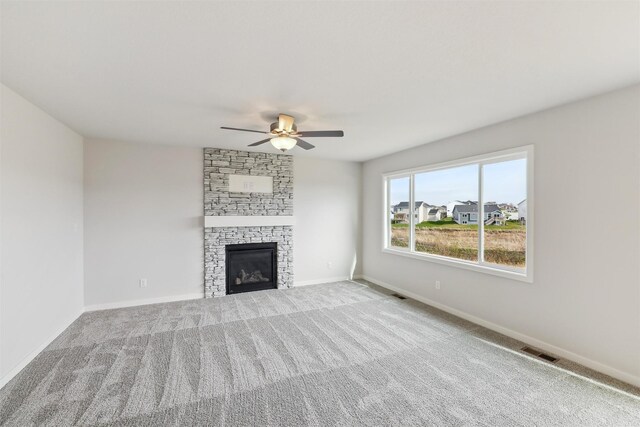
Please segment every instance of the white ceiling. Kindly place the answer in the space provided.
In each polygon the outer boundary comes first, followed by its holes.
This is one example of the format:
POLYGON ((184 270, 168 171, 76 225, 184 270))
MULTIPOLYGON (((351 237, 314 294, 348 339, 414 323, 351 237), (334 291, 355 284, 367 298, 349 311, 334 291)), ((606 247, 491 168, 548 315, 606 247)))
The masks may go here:
MULTIPOLYGON (((297 147, 294 154, 351 160, 365 160, 640 81, 640 2, 546 2, 486 1, 460 2, 21 2, 2 2, 1 81, 85 136, 163 144, 243 148, 261 135, 220 130, 221 125, 267 130, 271 118, 281 111, 297 116, 300 130, 344 129, 345 138, 308 139, 319 147, 307 153, 297 147)), ((275 150, 265 143, 264 151, 275 150)))

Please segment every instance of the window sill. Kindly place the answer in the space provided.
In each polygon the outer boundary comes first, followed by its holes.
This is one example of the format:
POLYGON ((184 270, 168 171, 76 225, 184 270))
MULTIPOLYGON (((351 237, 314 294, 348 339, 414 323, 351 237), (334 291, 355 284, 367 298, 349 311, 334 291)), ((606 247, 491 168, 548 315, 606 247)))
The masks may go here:
POLYGON ((533 276, 514 271, 505 270, 498 268, 494 268, 488 265, 482 265, 440 256, 434 255, 411 252, 407 249, 397 248, 383 248, 381 252, 431 262, 483 273, 502 277, 529 283, 533 283, 533 276))

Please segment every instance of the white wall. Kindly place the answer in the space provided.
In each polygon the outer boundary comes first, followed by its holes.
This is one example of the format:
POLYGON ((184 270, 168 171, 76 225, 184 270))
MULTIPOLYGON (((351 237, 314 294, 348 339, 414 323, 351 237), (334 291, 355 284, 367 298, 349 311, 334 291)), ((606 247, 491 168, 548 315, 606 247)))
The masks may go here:
MULTIPOLYGON (((147 145, 114 141, 86 140, 85 145, 85 302, 88 309, 135 304, 152 300, 159 301, 203 296, 203 154, 200 148, 147 145), (148 288, 139 288, 139 278, 148 278, 148 288)), ((360 187, 361 167, 360 163, 297 158, 294 162, 294 211, 297 221, 294 231, 294 251, 295 283, 302 284, 348 278, 353 270, 359 241, 360 187)))
POLYGON ((325 282, 330 279, 341 280, 361 273, 361 262, 359 258, 360 226, 361 163, 325 160, 303 157, 299 157, 294 159, 294 212, 296 219, 294 230, 294 269, 295 283, 299 285, 325 282))
POLYGON ((366 162, 363 170, 364 196, 363 239, 364 275, 534 339, 594 367, 640 385, 640 214, 640 85, 627 89, 556 108, 366 162), (446 161, 528 144, 535 144, 535 208, 536 219, 535 230, 535 282, 531 284, 381 252, 383 214, 381 173, 446 161), (580 216, 570 220, 558 215, 558 211, 593 205, 611 208, 605 219, 596 221, 592 215, 580 216), (442 281, 441 291, 434 290, 434 280, 442 281), (621 211, 620 200, 625 200, 621 211))
POLYGON ((83 138, 5 86, 1 85, 2 126, 1 131, 1 228, 0 323, 0 387, 13 376, 19 369, 81 314, 83 307, 83 257, 82 166, 83 138))
POLYGON ((203 155, 201 149, 196 148, 133 144, 113 141, 87 140, 85 144, 84 168, 85 172, 85 303, 88 309, 108 307, 109 304, 124 303, 135 305, 137 301, 180 299, 203 296, 203 155), (144 277, 148 282, 147 288, 141 288, 138 281, 144 277))

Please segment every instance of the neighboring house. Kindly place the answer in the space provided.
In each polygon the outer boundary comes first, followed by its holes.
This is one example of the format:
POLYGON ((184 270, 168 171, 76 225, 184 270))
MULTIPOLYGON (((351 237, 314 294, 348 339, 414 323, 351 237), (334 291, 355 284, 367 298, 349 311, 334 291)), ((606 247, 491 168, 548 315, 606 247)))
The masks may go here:
POLYGON ((408 223, 408 215, 405 213, 400 212, 396 212, 393 214, 393 218, 395 222, 408 223))
POLYGON ((498 206, 502 212, 506 220, 513 221, 518 221, 519 219, 518 213, 518 209, 516 205, 509 203, 499 203, 498 206))
POLYGON ((446 209, 444 212, 440 209, 438 207, 434 207, 429 209, 427 213, 427 217, 426 221, 438 221, 442 220, 444 214, 446 214, 446 209))
POLYGON ((518 206, 517 206, 512 203, 498 203, 498 206, 502 212, 502 213, 507 221, 517 221, 521 218, 518 215, 518 206))
POLYGON ((505 216, 506 220, 513 221, 518 221, 519 219, 519 215, 517 210, 515 211, 503 212, 504 216, 505 216))
MULTIPOLYGON (((416 224, 427 220, 429 208, 430 209, 434 207, 422 201, 416 201, 413 214, 414 214, 414 220, 416 224)), ((400 202, 398 205, 394 206, 394 219, 404 222, 409 222, 409 218, 408 215, 410 215, 409 208, 409 202, 400 202)))
POLYGON ((526 224, 527 216, 527 200, 525 199, 518 203, 518 209, 517 207, 518 214, 518 218, 522 224, 526 224))
POLYGON ((452 217, 453 215, 453 209, 458 205, 470 205, 477 204, 477 202, 469 200, 465 201, 455 200, 456 201, 449 202, 446 206, 446 216, 448 217, 452 217))
POLYGON ((398 215, 395 210, 395 206, 392 206, 390 210, 390 218, 392 219, 392 223, 399 222, 403 222, 403 221, 398 215))
POLYGON ((450 202, 446 205, 446 211, 447 217, 452 217, 453 213, 453 209, 458 205, 462 205, 465 204, 464 202, 457 200, 450 202))
MULTIPOLYGON (((477 204, 472 204, 456 205, 451 213, 454 221, 459 224, 478 224, 478 205, 477 204)), ((504 217, 497 204, 486 204, 484 207, 484 220, 486 224, 504 225, 504 217)))
POLYGON ((517 211, 517 206, 514 205, 510 203, 499 203, 498 205, 500 209, 504 212, 512 212, 517 211))

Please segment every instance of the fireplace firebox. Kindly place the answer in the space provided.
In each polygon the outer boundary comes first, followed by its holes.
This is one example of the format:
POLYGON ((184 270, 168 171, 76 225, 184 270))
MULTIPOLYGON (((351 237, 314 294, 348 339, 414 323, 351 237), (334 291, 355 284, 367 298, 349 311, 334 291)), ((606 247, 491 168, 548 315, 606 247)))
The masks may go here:
POLYGON ((226 245, 226 288, 227 294, 231 294, 245 292, 277 288, 277 243, 251 243, 249 244, 240 244, 226 245))

